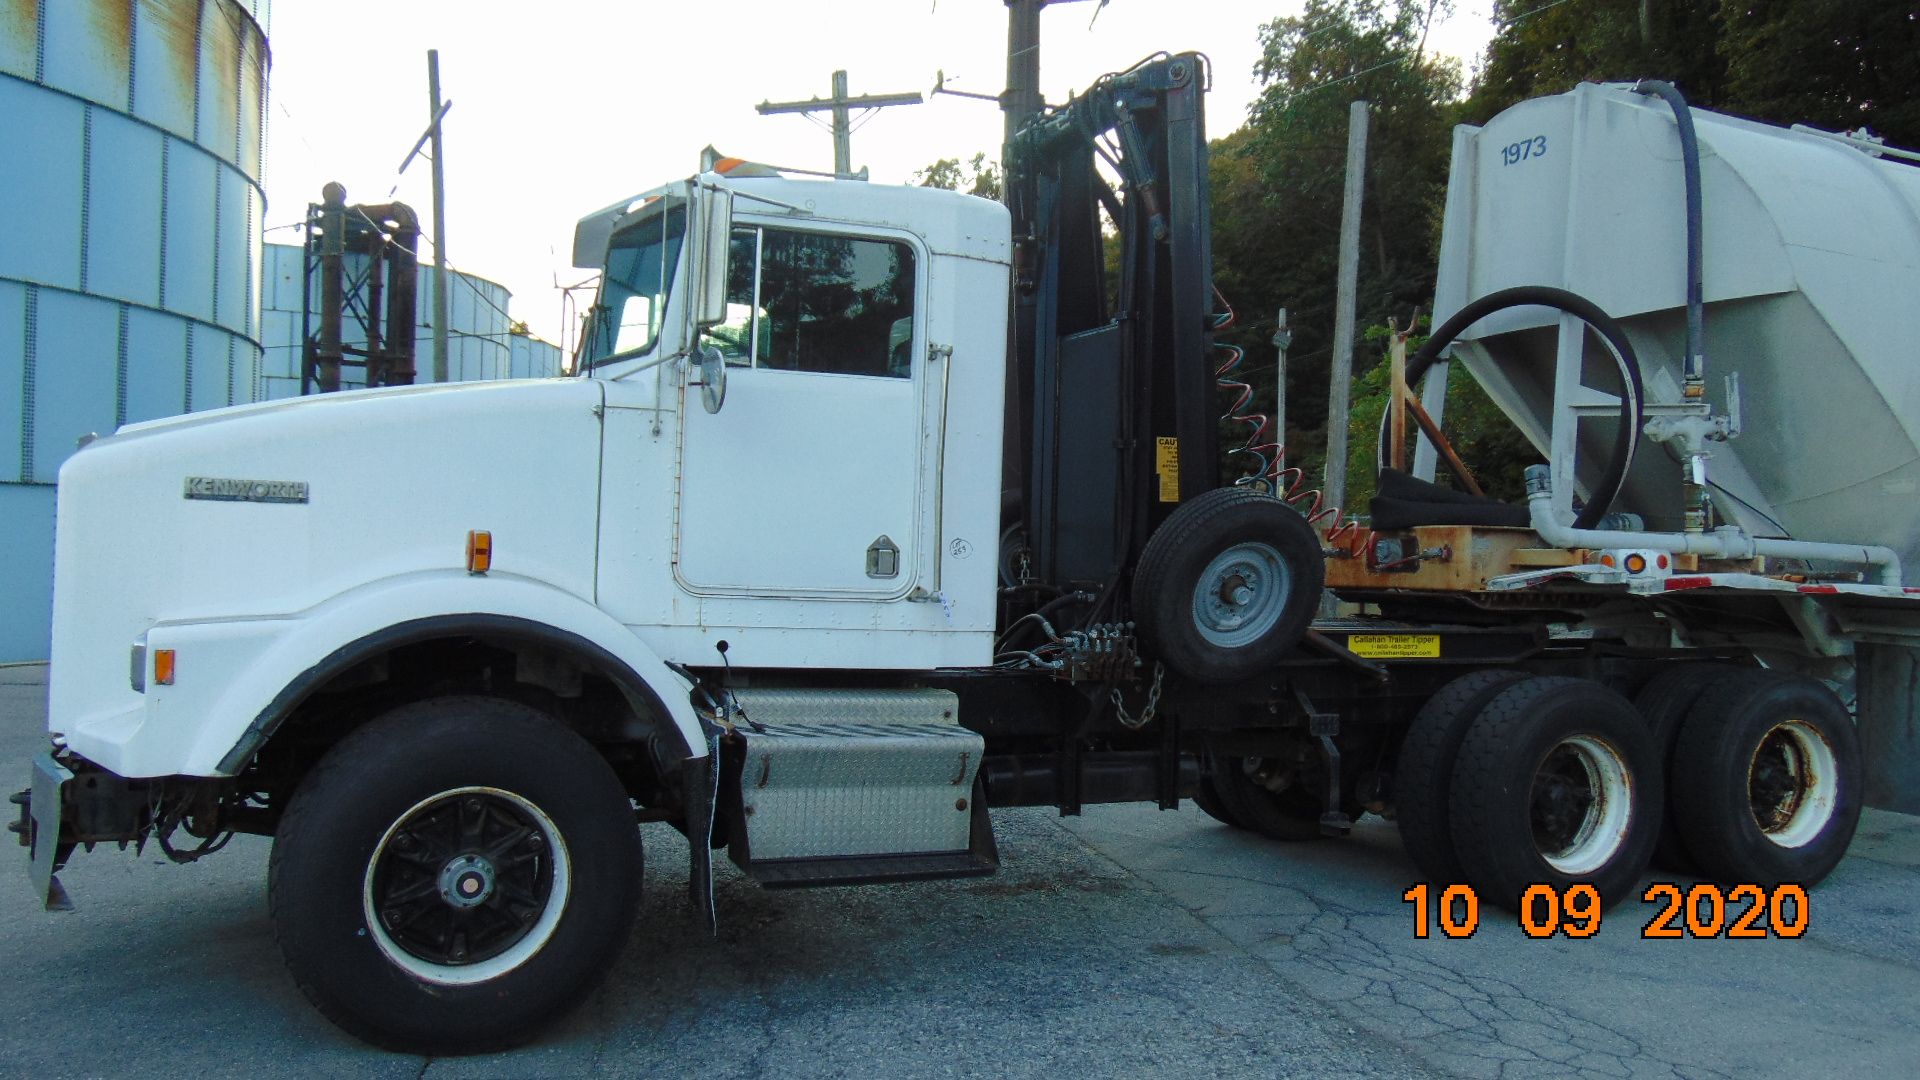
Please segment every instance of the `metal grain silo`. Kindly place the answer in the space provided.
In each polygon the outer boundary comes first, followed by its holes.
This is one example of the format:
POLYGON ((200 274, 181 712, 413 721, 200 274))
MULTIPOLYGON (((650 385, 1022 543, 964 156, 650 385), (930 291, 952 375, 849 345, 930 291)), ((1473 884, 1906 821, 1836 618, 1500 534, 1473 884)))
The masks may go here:
MULTIPOLYGON (((551 362, 534 362, 531 351, 525 372, 516 365, 512 343, 528 339, 512 335, 508 312, 510 293, 504 286, 469 273, 448 271, 448 381, 476 381, 558 373, 557 348, 551 362)), ((299 245, 266 244, 263 257, 261 327, 264 346, 260 399, 277 399, 301 394, 303 265, 306 251, 299 245)), ((416 383, 432 382, 432 302, 435 267, 421 265, 416 292, 416 383)), ((364 370, 346 366, 341 373, 342 388, 364 387, 364 370)), ((348 345, 364 345, 364 335, 356 337, 356 329, 348 319, 342 335, 348 345)), ((357 277, 364 269, 364 256, 348 255, 349 277, 357 277)), ((354 301, 364 308, 365 295, 354 301)))
POLYGON ((527 334, 514 334, 509 340, 511 355, 511 378, 552 378, 562 374, 561 350, 557 345, 527 334))
POLYGON ((0 171, 0 355, 0 581, 0 661, 44 658, 50 614, 54 481, 79 437, 135 421, 253 400, 259 362, 255 255, 264 204, 260 184, 268 47, 263 28, 271 0, 26 0, 0 4, 0 110, 7 144, 0 171))

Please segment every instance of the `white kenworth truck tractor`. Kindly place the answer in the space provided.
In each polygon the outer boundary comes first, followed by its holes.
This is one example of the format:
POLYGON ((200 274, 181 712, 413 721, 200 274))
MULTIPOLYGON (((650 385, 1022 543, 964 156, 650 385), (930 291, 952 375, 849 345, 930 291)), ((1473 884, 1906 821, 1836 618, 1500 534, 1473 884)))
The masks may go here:
POLYGON ((1188 801, 1231 827, 1291 841, 1341 834, 1364 812, 1397 819, 1418 880, 1514 907, 1530 885, 1594 887, 1606 904, 1636 898, 1649 862, 1722 881, 1812 887, 1843 857, 1864 801, 1915 810, 1914 661, 1920 606, 1899 576, 1920 535, 1920 363, 1898 313, 1920 292, 1920 182, 1868 139, 1785 131, 1689 110, 1669 86, 1593 86, 1524 104, 1456 138, 1434 338, 1408 361, 1409 400, 1449 347, 1544 452, 1525 507, 1423 479, 1445 438, 1417 439, 1412 470, 1386 472, 1366 524, 1322 506, 1282 472, 1213 333, 1228 310, 1211 283, 1201 56, 1156 56, 1024 121, 1009 148, 1007 205, 949 192, 791 175, 726 159, 581 220, 574 260, 603 272, 574 379, 336 393, 129 426, 80 450, 60 474, 48 749, 17 801, 35 889, 63 904, 56 872, 83 847, 148 842, 189 861, 238 832, 271 835, 270 914, 291 975, 329 1019, 378 1045, 436 1052, 484 1050, 522 1040, 586 995, 626 939, 641 881, 641 822, 668 822, 691 839, 690 899, 711 926, 715 852, 767 887, 887 882, 993 872, 992 807, 1188 801), (412 479, 344 467, 369 451, 426 465, 412 479), (1343 616, 1315 619, 1328 587, 1343 616))

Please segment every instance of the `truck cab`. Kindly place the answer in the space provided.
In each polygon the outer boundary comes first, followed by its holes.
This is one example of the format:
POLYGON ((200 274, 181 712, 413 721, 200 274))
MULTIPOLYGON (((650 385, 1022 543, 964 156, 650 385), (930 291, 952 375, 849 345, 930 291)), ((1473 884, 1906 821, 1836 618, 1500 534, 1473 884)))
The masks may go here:
POLYGON ((582 340, 580 373, 605 387, 597 581, 599 605, 665 658, 697 666, 713 660, 716 641, 730 641, 735 662, 756 666, 921 669, 986 664, 994 625, 1010 230, 1002 205, 945 191, 771 176, 736 178, 710 173, 587 216, 576 231, 575 260, 605 273, 582 340), (693 309, 706 282, 716 290, 702 318, 693 309), (686 243, 689 217, 709 244, 686 243))

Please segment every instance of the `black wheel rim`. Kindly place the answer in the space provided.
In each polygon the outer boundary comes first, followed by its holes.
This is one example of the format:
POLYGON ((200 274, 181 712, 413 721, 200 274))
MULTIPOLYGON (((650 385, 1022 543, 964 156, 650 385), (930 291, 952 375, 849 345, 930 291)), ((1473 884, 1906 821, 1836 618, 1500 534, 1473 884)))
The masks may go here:
POLYGON ((365 892, 367 913, 383 951, 403 966, 427 978, 442 970, 484 972, 491 968, 511 969, 532 954, 550 935, 570 884, 564 845, 550 819, 525 798, 496 789, 473 788, 447 792, 416 804, 389 828, 370 860, 365 892))

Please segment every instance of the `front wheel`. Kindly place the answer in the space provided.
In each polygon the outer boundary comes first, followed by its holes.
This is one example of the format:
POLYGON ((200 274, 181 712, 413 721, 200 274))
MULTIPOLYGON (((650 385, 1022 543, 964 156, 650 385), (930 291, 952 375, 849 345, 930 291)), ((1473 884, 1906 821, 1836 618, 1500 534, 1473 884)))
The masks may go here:
POLYGON ((357 730, 333 748, 296 791, 278 829, 269 869, 269 899, 276 937, 295 981, 325 1016, 350 1033, 382 1047, 424 1053, 473 1052, 515 1045, 561 1014, 597 985, 619 952, 631 923, 641 879, 640 840, 627 796, 605 760, 577 734, 529 707, 490 697, 447 697, 405 705, 357 730))

